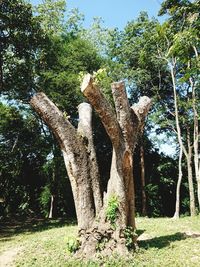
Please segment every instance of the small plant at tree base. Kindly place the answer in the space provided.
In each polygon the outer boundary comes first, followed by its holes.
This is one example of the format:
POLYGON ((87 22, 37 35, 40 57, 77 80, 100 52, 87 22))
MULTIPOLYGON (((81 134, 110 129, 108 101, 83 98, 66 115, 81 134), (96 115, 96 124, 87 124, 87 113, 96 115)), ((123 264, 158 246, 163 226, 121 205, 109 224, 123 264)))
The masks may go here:
POLYGON ((109 240, 105 237, 104 237, 100 240, 99 241, 96 246, 96 251, 98 252, 102 252, 100 251, 104 250, 105 246, 108 241, 109 240))
POLYGON ((118 197, 113 195, 113 197, 112 195, 108 201, 108 204, 106 210, 106 216, 107 220, 111 223, 112 226, 116 228, 116 224, 115 224, 117 217, 117 212, 119 204, 118 197))
POLYGON ((79 240, 80 239, 74 238, 70 238, 69 240, 68 238, 67 245, 67 250, 71 253, 75 253, 79 248, 81 244, 79 240))
POLYGON ((126 240, 126 246, 128 249, 129 250, 133 249, 135 246, 135 242, 137 235, 134 230, 131 226, 127 226, 124 230, 124 236, 126 240))

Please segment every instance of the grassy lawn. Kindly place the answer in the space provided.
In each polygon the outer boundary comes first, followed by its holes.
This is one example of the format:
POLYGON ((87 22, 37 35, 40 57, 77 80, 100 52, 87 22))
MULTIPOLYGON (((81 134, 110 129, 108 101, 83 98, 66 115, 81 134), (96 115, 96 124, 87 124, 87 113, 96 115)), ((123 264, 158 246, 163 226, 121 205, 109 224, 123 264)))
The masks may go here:
POLYGON ((200 262, 200 216, 193 218, 187 217, 176 220, 165 218, 152 219, 146 218, 137 218, 137 223, 139 238, 139 248, 129 260, 117 259, 110 259, 103 264, 99 262, 92 262, 85 264, 82 262, 75 261, 69 257, 66 246, 67 239, 76 235, 77 228, 75 224, 55 220, 53 221, 32 221, 24 223, 3 226, 0 239, 0 254, 9 249, 19 247, 20 251, 16 258, 14 266, 34 266, 41 267, 50 266, 54 267, 81 266, 150 266, 177 266, 199 266, 200 262))

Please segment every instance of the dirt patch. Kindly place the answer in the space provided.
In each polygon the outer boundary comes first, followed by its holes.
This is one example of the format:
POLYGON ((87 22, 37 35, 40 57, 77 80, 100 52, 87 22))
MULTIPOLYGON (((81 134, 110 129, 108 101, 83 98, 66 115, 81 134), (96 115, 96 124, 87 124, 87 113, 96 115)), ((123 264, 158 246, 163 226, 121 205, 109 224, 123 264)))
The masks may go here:
POLYGON ((185 236, 191 238, 195 238, 200 239, 200 232, 198 232, 186 231, 184 234, 185 236))
POLYGON ((137 241, 146 241, 151 239, 153 237, 145 233, 144 233, 140 235, 139 236, 137 239, 137 241))
POLYGON ((11 248, 5 251, 1 254, 0 255, 0 267, 9 267, 7 266, 11 267, 17 255, 21 252, 22 248, 23 247, 13 247, 15 248, 11 248))

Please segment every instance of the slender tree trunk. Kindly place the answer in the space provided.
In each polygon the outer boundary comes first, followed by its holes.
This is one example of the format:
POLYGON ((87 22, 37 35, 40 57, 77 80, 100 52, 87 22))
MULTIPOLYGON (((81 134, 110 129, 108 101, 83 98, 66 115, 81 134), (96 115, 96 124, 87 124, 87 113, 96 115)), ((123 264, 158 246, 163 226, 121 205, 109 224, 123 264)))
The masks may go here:
POLYGON ((142 197, 142 215, 145 216, 147 215, 147 211, 146 207, 147 201, 145 187, 145 167, 144 150, 144 146, 142 138, 141 137, 140 148, 140 159, 141 175, 141 181, 142 197))
POLYGON ((197 190, 198 202, 199 212, 200 210, 200 169, 199 150, 199 134, 200 136, 199 129, 198 114, 196 104, 197 102, 195 88, 195 83, 194 83, 192 78, 190 78, 190 83, 192 90, 192 99, 193 105, 192 103, 193 111, 194 124, 193 137, 194 155, 194 159, 195 175, 197 183, 197 190))
POLYGON ((190 130, 188 126, 187 131, 187 136, 188 150, 188 154, 186 156, 187 161, 188 179, 189 188, 190 204, 190 212, 191 216, 195 216, 196 215, 195 204, 195 198, 194 189, 193 180, 192 163, 192 148, 190 138, 190 130))
MULTIPOLYGON (((62 150, 66 167, 72 187, 78 221, 79 235, 81 246, 77 252, 77 256, 89 258, 94 257, 100 246, 102 255, 109 255, 114 252, 124 255, 128 252, 126 245, 126 235, 124 229, 128 226, 135 230, 135 199, 133 177, 133 162, 132 158, 138 134, 143 127, 144 121, 151 104, 150 98, 142 97, 138 103, 131 107, 129 105, 124 83, 122 82, 112 84, 112 92, 115 105, 115 112, 112 108, 104 96, 94 82, 91 75, 86 75, 82 84, 81 90, 97 112, 109 136, 113 146, 113 152, 110 175, 106 192, 103 198, 100 187, 100 179, 93 142, 92 135, 91 121, 92 111, 89 104, 83 103, 79 106, 79 123, 77 131, 51 101, 41 92, 32 98, 31 104, 34 108, 53 131, 59 143, 62 150), (109 216, 109 209, 113 210, 113 198, 115 202, 114 213, 111 220, 109 216)), ((135 242, 135 237, 132 232, 132 241, 135 242)))
POLYGON ((190 152, 191 147, 190 144, 190 140, 189 131, 187 131, 187 142, 189 142, 188 145, 188 152, 186 149, 184 145, 182 140, 182 136, 179 119, 178 104, 177 94, 176 89, 175 71, 176 67, 176 60, 177 59, 173 58, 173 64, 171 64, 171 74, 173 87, 174 101, 175 114, 176 126, 178 140, 180 148, 182 148, 187 160, 188 174, 189 191, 190 199, 190 212, 191 216, 195 215, 195 205, 194 190, 192 176, 191 160, 190 158, 192 154, 191 150, 190 152))
POLYGON ((180 214, 180 188, 182 180, 182 158, 183 150, 185 150, 182 140, 181 131, 179 120, 178 105, 177 94, 176 90, 175 71, 175 59, 174 62, 172 66, 171 67, 171 74, 173 87, 174 101, 175 114, 176 128, 178 141, 180 149, 179 156, 179 170, 177 186, 176 193, 176 206, 175 211, 174 218, 178 218, 180 214))
POLYGON ((193 183, 192 168, 191 163, 192 165, 192 155, 188 155, 187 160, 188 177, 189 188, 190 204, 190 212, 191 216, 195 216, 196 214, 195 205, 195 201, 194 188, 193 183))
MULTIPOLYGON (((57 170, 58 172, 57 167, 55 162, 54 165, 52 176, 51 185, 50 193, 51 191, 51 196, 50 207, 49 214, 48 218, 53 219, 51 218, 56 218, 57 216, 57 203, 58 193, 57 178, 58 180, 57 174, 57 170)), ((54 159, 55 161, 55 158, 54 159)))
POLYGON ((48 218, 51 219, 55 216, 53 215, 54 211, 54 195, 51 195, 50 207, 49 214, 48 218))
POLYGON ((57 211, 58 193, 58 182, 59 176, 58 178, 59 172, 59 162, 58 164, 59 154, 60 154, 58 149, 56 146, 56 141, 53 135, 52 138, 53 140, 54 138, 54 142, 52 145, 53 160, 52 175, 50 183, 51 183, 50 186, 51 199, 50 204, 49 216, 48 217, 52 219, 57 217, 57 211))
POLYGON ((175 213, 173 218, 179 218, 180 214, 180 191, 182 179, 183 174, 182 173, 182 161, 183 151, 182 146, 180 146, 179 157, 178 172, 179 170, 178 179, 176 190, 176 200, 175 209, 175 213))

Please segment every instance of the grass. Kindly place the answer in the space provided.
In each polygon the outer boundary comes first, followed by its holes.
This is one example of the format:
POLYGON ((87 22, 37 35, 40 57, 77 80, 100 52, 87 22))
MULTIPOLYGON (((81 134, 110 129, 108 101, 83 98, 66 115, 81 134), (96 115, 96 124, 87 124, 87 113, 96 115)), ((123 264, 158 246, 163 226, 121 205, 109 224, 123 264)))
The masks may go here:
POLYGON ((137 218, 138 233, 140 236, 139 247, 132 257, 128 260, 116 258, 111 258, 102 264, 102 262, 93 262, 83 263, 70 258, 67 252, 67 240, 76 235, 77 229, 76 225, 57 220, 51 221, 31 221, 24 223, 9 225, 4 225, 3 231, 0 240, 0 253, 14 247, 22 247, 20 254, 16 257, 15 266, 53 267, 94 266, 134 266, 138 267, 145 266, 150 266, 154 267, 159 266, 182 266, 199 266, 200 258, 200 216, 195 217, 185 217, 178 220, 174 220, 169 218, 137 218))

